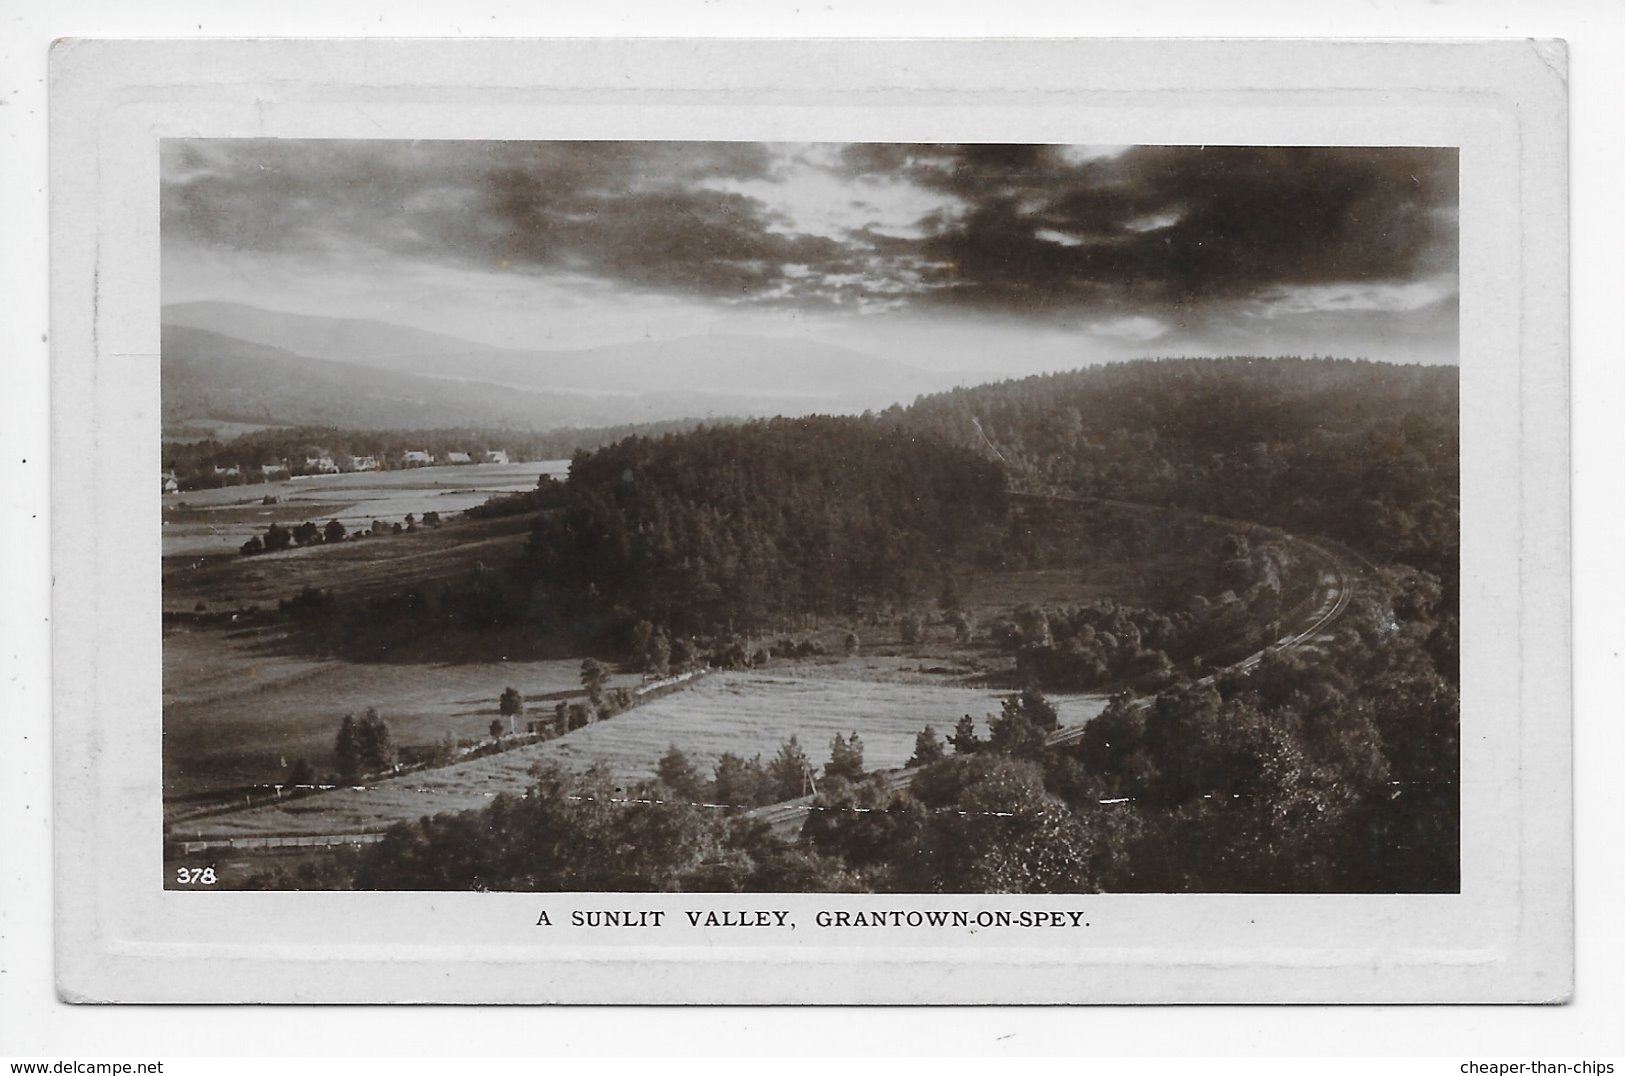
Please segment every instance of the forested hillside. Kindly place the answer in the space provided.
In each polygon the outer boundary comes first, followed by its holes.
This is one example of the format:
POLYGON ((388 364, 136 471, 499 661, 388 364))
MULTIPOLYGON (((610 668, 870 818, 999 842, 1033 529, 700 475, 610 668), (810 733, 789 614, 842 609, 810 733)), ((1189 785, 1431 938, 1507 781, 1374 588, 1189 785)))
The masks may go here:
POLYGON ((1005 478, 1001 467, 984 453, 910 435, 894 423, 854 418, 776 419, 654 438, 635 437, 573 459, 567 509, 538 516, 530 544, 531 563, 565 620, 594 620, 617 608, 677 632, 757 628, 768 617, 795 613, 854 612, 863 601, 906 601, 940 578, 944 566, 981 555, 997 556, 1005 519, 1005 478))
POLYGON ((1459 475, 1458 370, 1454 367, 1405 366, 1340 359, 1166 359, 1111 365, 929 395, 893 415, 911 433, 1000 455, 1018 486, 1188 508, 1335 538, 1381 560, 1394 559, 1454 581, 1458 553, 1459 475))
POLYGON ((1010 524, 1005 490, 1053 491, 1206 512, 1342 541, 1380 562, 1407 563, 1441 580, 1447 607, 1455 602, 1458 538, 1456 370, 1343 361, 1235 359, 1136 362, 954 391, 866 418, 779 420, 658 438, 635 437, 575 458, 566 511, 538 517, 531 542, 532 566, 570 617, 618 608, 676 631, 750 626, 775 613, 852 611, 868 600, 907 602, 937 583, 952 563, 1003 565, 1024 555, 1033 535, 1010 524))

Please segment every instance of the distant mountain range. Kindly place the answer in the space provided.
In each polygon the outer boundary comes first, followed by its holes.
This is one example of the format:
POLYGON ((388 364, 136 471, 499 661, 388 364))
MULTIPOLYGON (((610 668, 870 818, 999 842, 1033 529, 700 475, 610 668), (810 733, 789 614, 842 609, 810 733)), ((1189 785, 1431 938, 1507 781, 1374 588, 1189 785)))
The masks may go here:
POLYGON ((209 301, 165 306, 163 313, 163 407, 166 430, 209 421, 285 425, 330 424, 361 429, 477 425, 536 429, 687 418, 858 411, 889 406, 958 383, 963 376, 935 374, 852 350, 807 341, 745 336, 704 336, 616 345, 577 351, 507 349, 378 321, 314 317, 209 301))

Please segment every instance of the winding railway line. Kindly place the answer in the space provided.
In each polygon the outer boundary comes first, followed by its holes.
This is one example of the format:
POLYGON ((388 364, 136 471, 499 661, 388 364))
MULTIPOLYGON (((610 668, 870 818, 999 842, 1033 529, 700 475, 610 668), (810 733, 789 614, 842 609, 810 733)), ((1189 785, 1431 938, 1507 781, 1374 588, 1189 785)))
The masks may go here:
MULTIPOLYGON (((1364 566, 1355 555, 1333 551, 1316 542, 1293 535, 1285 535, 1298 549, 1309 551, 1323 566, 1315 590, 1304 604, 1310 607, 1296 618, 1306 617, 1308 622, 1221 671, 1246 671, 1255 668, 1269 650, 1295 650, 1315 640, 1336 622, 1348 608, 1355 591, 1358 572, 1364 566)), ((809 812, 825 809, 815 805, 813 795, 754 809, 747 816, 764 822, 777 835, 789 837, 798 832, 809 812)), ((1100 505, 1144 511, 1181 511, 1157 506, 1107 499, 1016 492, 1010 495, 1014 501, 1030 503, 1100 505)), ((1046 736, 1046 748, 1062 748, 1080 743, 1087 723, 1061 727, 1046 736)), ((912 784, 916 769, 882 771, 879 776, 888 792, 904 791, 912 784)), ((1251 522, 1192 512, 1206 522, 1237 528, 1259 526, 1251 522)), ((1136 698, 1128 704, 1136 709, 1150 707, 1155 696, 1136 698)), ((1219 673, 1210 673, 1193 682, 1198 685, 1211 684, 1219 673)))

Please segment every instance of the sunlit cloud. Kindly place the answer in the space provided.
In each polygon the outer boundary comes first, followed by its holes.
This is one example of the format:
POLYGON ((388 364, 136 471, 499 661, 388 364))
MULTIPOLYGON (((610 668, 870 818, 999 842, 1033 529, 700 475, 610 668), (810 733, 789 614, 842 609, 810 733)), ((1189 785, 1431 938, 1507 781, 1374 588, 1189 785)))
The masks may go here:
POLYGON ((1083 244, 1084 240, 1078 236, 1070 235, 1050 228, 1040 228, 1034 234, 1037 239, 1067 247, 1075 247, 1083 244))
POLYGON ((1090 332, 1096 335, 1137 342, 1144 342, 1153 340, 1166 334, 1169 328, 1166 324, 1155 318, 1140 316, 1124 317, 1089 323, 1088 328, 1090 332))
POLYGON ((1123 227, 1131 231, 1141 233, 1161 230, 1172 226, 1178 223, 1183 215, 1180 211, 1171 210, 1138 218, 1125 222, 1123 227))
POLYGON ((1120 156, 1134 147, 1126 145, 1062 145, 1055 148, 1060 157, 1070 164, 1079 165, 1101 160, 1108 160, 1120 156))
POLYGON ((1437 278, 1403 283, 1343 284, 1288 288, 1260 298, 1258 311, 1267 317, 1322 311, 1379 311, 1388 312, 1415 311, 1439 302, 1455 293, 1456 285, 1453 278, 1437 278))

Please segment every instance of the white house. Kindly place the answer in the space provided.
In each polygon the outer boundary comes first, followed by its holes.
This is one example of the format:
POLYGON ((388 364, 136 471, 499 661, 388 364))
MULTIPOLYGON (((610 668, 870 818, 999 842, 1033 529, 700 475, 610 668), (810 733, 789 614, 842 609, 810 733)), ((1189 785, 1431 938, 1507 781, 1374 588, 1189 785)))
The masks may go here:
POLYGON ((287 475, 289 471, 288 465, 280 463, 268 463, 260 466, 259 469, 263 477, 267 479, 287 475))
POLYGON ((213 472, 216 477, 236 477, 240 475, 240 467, 237 465, 223 468, 216 464, 213 468, 213 472))
POLYGON ((403 466, 426 466, 433 463, 433 457, 426 451, 408 450, 403 452, 402 459, 403 466))
POLYGON ((375 471, 379 469, 379 465, 376 457, 370 456, 357 456, 353 458, 353 470, 358 472, 367 471, 375 471))
POLYGON ((162 478, 162 489, 164 493, 177 492, 179 488, 177 477, 173 471, 164 471, 162 478))
POLYGON ((490 463, 506 464, 510 462, 506 450, 490 450, 485 452, 483 462, 490 463))
POLYGON ((327 474, 339 474, 339 468, 330 455, 313 456, 305 459, 304 469, 306 473, 327 474))
POLYGON ((447 462, 451 464, 468 464, 472 462, 470 455, 466 452, 452 451, 447 454, 447 462))

